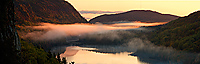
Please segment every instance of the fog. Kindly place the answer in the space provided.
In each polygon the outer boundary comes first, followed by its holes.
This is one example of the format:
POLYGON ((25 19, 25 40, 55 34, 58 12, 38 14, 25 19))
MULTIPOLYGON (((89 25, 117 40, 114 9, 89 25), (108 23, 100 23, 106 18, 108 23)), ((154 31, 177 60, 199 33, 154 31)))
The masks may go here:
POLYGON ((175 64, 173 63, 178 64, 188 64, 193 63, 195 64, 200 62, 199 59, 200 61, 200 54, 196 53, 191 53, 183 51, 179 51, 172 48, 173 47, 157 46, 155 45, 149 41, 144 39, 136 38, 131 39, 126 45, 129 47, 127 48, 134 49, 135 49, 135 53, 131 54, 134 55, 135 55, 142 61, 148 62, 154 64, 159 62, 152 62, 146 59, 156 59, 160 61, 166 61, 164 62, 175 64))
MULTIPOLYGON (((141 32, 138 36, 137 30, 129 31, 120 30, 118 31, 110 31, 102 33, 97 33, 85 35, 80 38, 81 41, 83 37, 83 40, 85 40, 81 42, 86 42, 84 46, 83 47, 97 48, 98 49, 97 51, 102 53, 115 53, 128 52, 132 52, 132 54, 130 55, 136 56, 140 61, 145 62, 152 64, 192 64, 190 63, 196 64, 200 63, 200 54, 198 53, 192 53, 184 51, 177 50, 172 48, 172 47, 159 46, 155 45, 152 43, 147 39, 145 34, 141 34, 141 32), (121 44, 118 44, 119 43, 121 44), (87 45, 88 44, 90 45, 87 45)), ((143 31, 145 31, 144 29, 143 31)))
MULTIPOLYGON (((80 42, 85 44, 84 46, 86 47, 97 48, 98 50, 99 51, 116 53, 123 52, 132 52, 132 54, 130 55, 136 56, 140 61, 147 62, 151 64, 159 63, 158 61, 161 61, 165 63, 185 64, 194 63, 199 63, 200 58, 200 54, 195 53, 191 53, 182 51, 178 51, 170 47, 158 46, 155 45, 150 42, 146 37, 146 36, 138 32, 144 31, 148 31, 149 30, 145 28, 141 28, 141 26, 153 26, 162 24, 166 24, 164 23, 146 23, 136 22, 133 22, 129 23, 125 23, 105 24, 98 23, 94 24, 81 23, 73 24, 55 24, 45 23, 41 23, 42 26, 38 26, 28 27, 27 28, 37 29, 38 31, 31 32, 22 37, 25 39, 27 38, 38 41, 51 40, 51 41, 56 40, 62 38, 64 38, 69 41, 73 39, 73 37, 78 38, 80 42), (154 60, 159 60, 156 62, 151 61, 154 60)), ((75 54, 68 54, 70 55, 66 55, 66 56, 73 55, 75 54)), ((76 52, 78 51, 73 51, 76 52)))
POLYGON ((93 24, 82 23, 70 24, 55 24, 45 23, 41 23, 42 26, 35 26, 31 27, 29 26, 26 28, 38 29, 36 30, 40 30, 42 31, 37 31, 31 32, 21 37, 25 39, 28 38, 32 40, 53 40, 57 39, 62 38, 73 36, 80 36, 85 34, 96 33, 100 33, 109 31, 118 30, 127 30, 131 29, 138 30, 146 30, 144 29, 138 28, 141 26, 152 26, 153 24, 156 25, 165 24, 163 23, 146 23, 136 22, 133 22, 129 23, 120 23, 107 25, 99 23, 93 24))
MULTIPOLYGON (((127 40, 128 41, 123 41, 122 45, 86 45, 82 47, 84 47, 97 48, 99 52, 104 53, 112 53, 116 54, 114 53, 128 52, 132 52, 131 56, 137 56, 138 60, 143 61, 141 62, 146 62, 150 64, 192 64, 190 63, 196 64, 200 63, 200 54, 196 53, 192 53, 183 51, 176 50, 171 47, 159 46, 155 45, 148 40, 146 39, 135 37, 132 38, 127 40)), ((118 36, 120 36, 119 34, 118 36)))

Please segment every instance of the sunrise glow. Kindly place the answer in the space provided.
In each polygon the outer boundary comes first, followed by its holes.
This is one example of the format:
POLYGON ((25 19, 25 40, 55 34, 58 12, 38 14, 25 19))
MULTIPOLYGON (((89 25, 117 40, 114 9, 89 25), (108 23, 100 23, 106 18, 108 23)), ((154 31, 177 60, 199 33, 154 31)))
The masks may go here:
MULTIPOLYGON (((171 14, 179 16, 186 16, 195 11, 196 11, 200 10, 199 5, 200 7, 200 1, 198 0, 66 0, 68 1, 79 11, 85 10, 92 11, 123 11, 138 10, 151 10, 159 12, 165 14, 171 14)), ((85 14, 81 13, 82 16, 88 19, 91 18, 98 16, 103 14, 85 14)))

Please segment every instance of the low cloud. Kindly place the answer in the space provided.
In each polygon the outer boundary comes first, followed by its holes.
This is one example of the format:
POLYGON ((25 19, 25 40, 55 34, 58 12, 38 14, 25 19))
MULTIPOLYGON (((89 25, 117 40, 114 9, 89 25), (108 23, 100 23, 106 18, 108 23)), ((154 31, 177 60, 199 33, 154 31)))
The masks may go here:
POLYGON ((46 23, 42 23, 42 26, 38 26, 28 27, 34 29, 38 30, 36 31, 34 31, 27 34, 23 36, 22 37, 22 38, 27 39, 27 38, 33 40, 55 40, 65 38, 73 39, 75 38, 71 36, 78 36, 86 34, 97 33, 103 32, 103 33, 108 31, 119 30, 128 30, 132 29, 137 30, 145 30, 145 28, 138 28, 141 26, 148 26, 153 24, 154 25, 158 25, 155 23, 144 23, 136 22, 132 22, 130 23, 125 23, 117 24, 105 25, 100 23, 92 24, 83 23, 71 24, 54 24, 46 23), (71 37, 73 38, 70 38, 71 37))
POLYGON ((23 38, 28 38, 34 40, 53 40, 63 38, 65 38, 69 36, 79 36, 83 34, 86 34, 100 32, 104 32, 112 30, 119 30, 134 29, 139 27, 116 27, 108 25, 104 25, 100 23, 94 24, 53 24, 47 23, 43 23, 42 22, 43 26, 38 26, 28 27, 31 28, 39 30, 46 30, 44 31, 37 31, 31 32, 23 36, 23 38))

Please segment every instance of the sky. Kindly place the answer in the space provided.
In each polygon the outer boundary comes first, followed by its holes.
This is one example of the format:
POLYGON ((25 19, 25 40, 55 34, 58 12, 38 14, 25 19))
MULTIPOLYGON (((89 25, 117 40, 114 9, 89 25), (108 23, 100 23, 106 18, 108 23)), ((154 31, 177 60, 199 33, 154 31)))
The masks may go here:
POLYGON ((118 13, 124 12, 132 10, 151 10, 159 12, 165 14, 171 14, 179 16, 186 16, 195 11, 196 11, 200 10, 200 0, 66 0, 69 2, 81 13, 81 15, 87 19, 90 19, 96 16, 101 15, 107 13, 107 14, 118 13))

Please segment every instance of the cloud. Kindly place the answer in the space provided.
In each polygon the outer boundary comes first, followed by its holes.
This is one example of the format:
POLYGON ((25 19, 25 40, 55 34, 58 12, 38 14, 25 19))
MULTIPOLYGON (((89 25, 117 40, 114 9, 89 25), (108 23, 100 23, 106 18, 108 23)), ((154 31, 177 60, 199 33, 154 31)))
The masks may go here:
POLYGON ((80 10, 82 11, 78 11, 82 14, 98 14, 111 13, 122 13, 124 11, 92 11, 84 10, 80 10))
POLYGON ((133 22, 131 22, 129 23, 114 24, 106 25, 100 23, 92 24, 83 23, 69 24, 54 24, 46 23, 42 23, 41 22, 42 26, 38 26, 28 27, 31 28, 36 29, 40 31, 37 31, 31 32, 21 37, 30 39, 35 40, 55 40, 64 38, 75 39, 73 38, 69 38, 73 36, 78 36, 86 34, 94 33, 105 32, 115 30, 127 30, 131 29, 138 30, 146 30, 143 28, 138 28, 141 26, 145 26, 158 25, 163 23, 157 23, 159 24, 153 23, 147 23, 133 22))
POLYGON ((45 31, 37 31, 31 32, 27 34, 24 36, 22 37, 24 38, 28 38, 34 40, 53 40, 63 38, 65 38, 69 36, 78 36, 84 34, 99 32, 104 32, 108 31, 113 30, 134 29, 139 27, 117 27, 106 25, 100 24, 102 23, 92 24, 82 24, 84 23, 80 24, 53 24, 47 23, 43 23, 42 22, 43 26, 38 26, 28 27, 30 28, 42 30, 47 30, 45 31))

